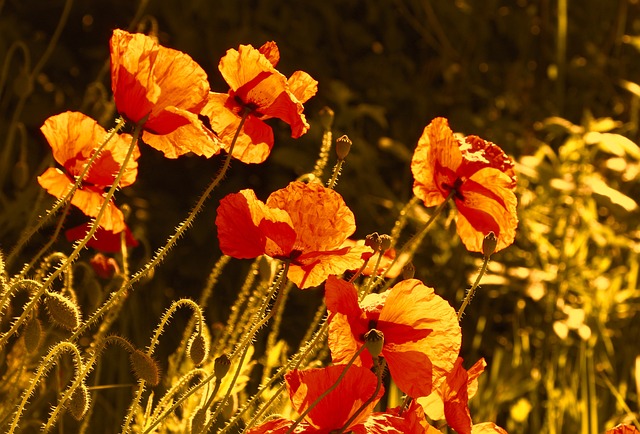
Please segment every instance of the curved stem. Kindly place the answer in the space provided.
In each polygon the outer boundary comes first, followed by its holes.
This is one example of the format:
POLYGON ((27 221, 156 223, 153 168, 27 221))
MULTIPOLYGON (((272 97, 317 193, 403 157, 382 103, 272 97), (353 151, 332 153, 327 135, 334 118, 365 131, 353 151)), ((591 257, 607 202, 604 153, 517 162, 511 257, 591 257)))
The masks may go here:
POLYGON ((470 289, 469 289, 457 314, 458 321, 460 321, 465 310, 468 305, 473 297, 477 288, 478 288, 480 282, 487 269, 487 267, 489 260, 489 256, 485 256, 482 266, 478 275, 475 281, 470 289))
MULTIPOLYGON (((287 430, 285 434, 289 434, 293 433, 295 429, 317 404, 321 402, 325 397, 338 387, 340 383, 345 377, 348 370, 364 350, 367 346, 363 344, 344 367, 344 368, 340 375, 331 387, 330 387, 314 400, 304 412, 298 416, 293 425, 287 430)), ((379 392, 376 390, 376 394, 379 392)))

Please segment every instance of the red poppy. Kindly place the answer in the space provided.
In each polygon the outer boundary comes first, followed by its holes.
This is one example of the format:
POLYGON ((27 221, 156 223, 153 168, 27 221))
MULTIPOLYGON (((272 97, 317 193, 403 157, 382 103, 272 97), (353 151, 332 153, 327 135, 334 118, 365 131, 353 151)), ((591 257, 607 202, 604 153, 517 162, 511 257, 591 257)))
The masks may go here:
POLYGON ((101 253, 97 253, 89 260, 90 264, 94 271, 99 277, 104 279, 108 279, 112 278, 115 274, 120 272, 117 262, 114 258, 107 257, 101 253))
POLYGON ((145 119, 143 138, 144 142, 163 152, 167 158, 175 158, 189 152, 208 157, 220 152, 220 141, 209 129, 204 126, 198 115, 201 109, 205 106, 210 89, 206 73, 192 58, 182 52, 161 46, 152 38, 143 34, 132 34, 123 30, 115 29, 110 41, 112 90, 118 112, 128 120, 137 123, 145 119))
POLYGON ((606 431, 606 434, 639 434, 640 432, 635 426, 626 424, 620 424, 615 427, 606 431))
POLYGON ((207 104, 201 113, 208 117, 212 128, 222 140, 227 151, 238 129, 244 112, 248 110, 244 125, 237 139, 232 152, 233 157, 247 163, 261 163, 267 158, 273 146, 273 130, 263 121, 270 118, 278 118, 290 125, 292 138, 298 138, 308 130, 309 126, 303 113, 303 104, 317 92, 317 82, 305 72, 297 71, 288 79, 275 69, 280 57, 278 48, 275 42, 267 42, 259 50, 249 45, 240 45, 239 50, 229 49, 219 64, 219 70, 230 87, 229 93, 211 93, 207 104))
POLYGON ((216 222, 220 247, 224 254, 241 259, 254 258, 264 254, 273 258, 291 261, 287 277, 301 289, 318 285, 324 281, 329 274, 340 274, 347 270, 356 269, 364 263, 360 256, 371 249, 364 246, 346 247, 344 242, 355 230, 355 217, 338 193, 315 183, 292 182, 286 187, 271 194, 265 204, 257 199, 253 190, 243 190, 222 199, 217 211, 216 222))
MULTIPOLYGON (((116 233, 99 227, 94 234, 92 238, 88 241, 87 245, 101 251, 114 253, 121 251, 121 232, 116 233)), ((66 230, 65 235, 68 241, 73 241, 82 239, 86 236, 90 229, 90 223, 86 223, 79 226, 66 230)), ((125 241, 127 246, 134 247, 138 245, 138 241, 133 236, 129 228, 125 226, 125 241)))
MULTIPOLYGON (((80 176, 86 165, 98 146, 107 136, 106 131, 94 120, 80 112, 66 112, 47 119, 41 129, 52 149, 54 159, 64 167, 65 171, 55 168, 48 168, 37 180, 51 195, 62 198, 71 190, 76 177, 80 176)), ((75 192, 70 202, 88 216, 96 217, 103 203, 104 190, 112 185, 121 167, 132 139, 128 134, 114 136, 105 146, 90 168, 81 185, 75 192)), ((124 216, 111 199, 98 225, 106 230, 120 232, 125 229, 124 216)), ((135 181, 137 174, 137 159, 140 154, 136 146, 120 181, 120 188, 130 185, 135 181)))
MULTIPOLYGON (((295 428, 294 433, 311 433, 324 434, 342 428, 362 405, 374 394, 377 382, 376 376, 368 369, 351 365, 337 387, 321 400, 307 415, 304 420, 295 428)), ((285 379, 292 405, 298 413, 303 414, 316 399, 334 384, 345 369, 345 365, 335 365, 324 368, 303 370, 293 370, 285 375, 285 379)), ((277 418, 269 421, 255 428, 249 430, 247 434, 277 434, 286 433, 294 422, 283 418, 277 418)), ((367 433, 371 431, 365 429, 363 425, 384 393, 382 386, 375 398, 356 418, 347 428, 347 432, 352 431, 356 433, 367 433)))
POLYGON ((460 139, 455 137, 445 118, 436 118, 426 127, 414 153, 411 166, 414 177, 413 192, 427 207, 439 205, 451 194, 458 210, 457 231, 466 247, 469 251, 482 252, 483 238, 491 231, 498 237, 496 252, 513 243, 518 222, 516 212, 517 199, 515 195, 516 179, 513 161, 495 144, 484 140, 476 136, 470 136, 460 139))
MULTIPOLYGON (((404 280, 383 293, 367 295, 359 304, 356 287, 331 275, 325 285, 325 296, 327 308, 330 312, 329 337, 328 341, 334 363, 346 363, 364 343, 363 335, 374 327, 385 335, 381 356, 385 358, 392 378, 402 391, 412 397, 426 396, 454 366, 461 344, 461 332, 455 312, 448 302, 435 294, 433 290, 415 279, 404 280)), ((355 362, 368 367, 372 366, 372 357, 365 350, 355 362)))
POLYGON ((452 371, 447 374, 446 380, 427 397, 418 399, 418 402, 424 407, 427 414, 431 419, 436 420, 446 418, 447 424, 459 434, 472 434, 472 421, 468 406, 469 399, 474 396, 478 386, 477 378, 483 372, 486 365, 484 359, 479 360, 467 371, 462 366, 463 358, 458 358, 452 371))
POLYGON ((426 421, 425 414, 421 406, 413 399, 408 408, 400 414, 400 407, 390 409, 385 412, 373 413, 364 424, 370 434, 387 434, 392 432, 400 434, 441 434, 441 431, 433 427, 426 421))

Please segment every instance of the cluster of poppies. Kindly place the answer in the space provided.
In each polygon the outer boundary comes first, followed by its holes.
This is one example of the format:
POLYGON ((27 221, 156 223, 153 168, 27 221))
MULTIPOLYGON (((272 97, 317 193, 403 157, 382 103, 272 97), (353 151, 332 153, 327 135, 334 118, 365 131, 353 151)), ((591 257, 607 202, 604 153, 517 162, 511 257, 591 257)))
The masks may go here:
MULTIPOLYGON (((505 433, 493 423, 472 424, 467 401, 476 392, 478 375, 485 369, 483 359, 466 371, 459 356, 461 332, 455 310, 431 288, 416 279, 405 279, 384 292, 359 297, 357 286, 341 278, 347 271, 360 269, 373 252, 370 246, 355 243, 350 239, 356 228, 354 215, 337 192, 318 183, 293 182, 261 201, 248 189, 224 197, 217 208, 216 224, 222 253, 242 260, 265 255, 287 263, 287 277, 301 289, 324 285, 326 305, 329 312, 328 341, 334 365, 324 368, 291 371, 285 378, 293 407, 303 416, 302 420, 276 418, 251 429, 250 433, 326 433, 339 430, 357 433, 438 433, 426 420, 443 419, 460 434, 505 433), (373 411, 384 392, 379 380, 385 364, 394 383, 407 395, 406 405, 381 412, 373 411), (378 351, 366 351, 372 331, 377 338, 378 351)), ((300 137, 310 128, 303 113, 303 104, 317 92, 317 82, 301 70, 287 78, 275 69, 280 56, 276 43, 270 42, 257 49, 249 45, 229 50, 219 63, 219 69, 230 88, 227 93, 211 92, 204 70, 186 54, 159 45, 152 37, 115 30, 110 42, 112 88, 117 110, 126 121, 135 124, 142 141, 172 159, 190 152, 207 158, 223 152, 246 163, 261 163, 269 156, 275 138, 265 119, 278 118, 290 125, 292 138, 300 137)), ((468 251, 483 252, 483 239, 492 233, 496 239, 496 251, 513 244, 517 225, 515 188, 516 180, 512 160, 496 145, 475 136, 456 137, 444 118, 436 118, 425 129, 412 159, 413 193, 429 207, 451 202, 458 210, 457 231, 468 251)), ((50 168, 37 180, 49 193, 60 198, 69 195, 79 176, 83 178, 69 201, 90 217, 97 217, 104 206, 93 247, 113 251, 120 245, 111 238, 127 230, 122 213, 112 201, 104 205, 104 192, 119 178, 120 188, 136 181, 138 152, 136 136, 115 133, 95 156, 96 148, 108 134, 96 121, 80 113, 67 112, 47 119, 41 130, 52 148, 55 159, 65 169, 50 168)), ((67 232, 68 238, 77 239, 87 232, 88 224, 67 232)))

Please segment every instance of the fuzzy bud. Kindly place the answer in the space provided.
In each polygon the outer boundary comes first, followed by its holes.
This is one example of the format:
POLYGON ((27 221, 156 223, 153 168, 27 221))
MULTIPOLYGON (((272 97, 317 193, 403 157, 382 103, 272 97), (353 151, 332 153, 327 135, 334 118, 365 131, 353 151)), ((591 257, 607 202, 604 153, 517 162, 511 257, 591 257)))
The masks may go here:
POLYGON ((90 395, 87 386, 83 383, 78 387, 76 388, 69 400, 67 407, 69 411, 73 418, 77 420, 81 420, 89 409, 90 401, 90 395))
POLYGON ((50 318, 54 324, 71 331, 75 330, 81 321, 80 312, 77 306, 71 300, 58 293, 52 292, 46 294, 45 301, 45 305, 50 318))
POLYGON ((189 341, 187 347, 187 352, 189 356, 195 365, 199 365, 207 358, 209 351, 209 342, 205 337, 203 333, 197 333, 192 336, 189 341))
POLYGON ((351 140, 345 135, 344 135, 337 139, 335 148, 337 157, 339 161, 345 160, 350 151, 352 144, 351 140))
POLYGON ((130 354, 130 362, 134 373, 137 378, 145 381, 153 386, 159 385, 160 375, 160 370, 156 361, 151 356, 138 349, 130 354))
POLYGON ((414 277, 415 273, 415 268, 414 263, 410 262, 406 264, 405 264, 402 269, 402 275, 404 280, 411 279, 414 277))
POLYGON ((494 253, 497 246, 497 238, 493 231, 490 231, 484 238, 482 246, 483 255, 488 258, 494 253))
POLYGON ((382 351, 384 343, 384 334, 380 331, 376 329, 370 329, 364 336, 365 341, 365 345, 367 349, 373 358, 378 357, 382 351))
POLYGON ((34 315, 26 324, 24 328, 23 334, 23 338, 27 352, 29 353, 33 353, 38 350, 42 334, 42 327, 40 321, 34 315))
POLYGON ((227 354, 223 354, 216 358, 214 364, 214 372, 217 380, 221 380, 228 372, 231 366, 231 362, 227 354))
POLYGON ((334 111, 330 108, 325 106, 320 110, 319 114, 320 118, 320 122, 324 130, 331 130, 334 119, 334 111))
POLYGON ((191 433, 195 434, 203 432, 205 427, 209 421, 210 417, 210 410, 203 408, 199 408, 194 414, 191 420, 191 433))

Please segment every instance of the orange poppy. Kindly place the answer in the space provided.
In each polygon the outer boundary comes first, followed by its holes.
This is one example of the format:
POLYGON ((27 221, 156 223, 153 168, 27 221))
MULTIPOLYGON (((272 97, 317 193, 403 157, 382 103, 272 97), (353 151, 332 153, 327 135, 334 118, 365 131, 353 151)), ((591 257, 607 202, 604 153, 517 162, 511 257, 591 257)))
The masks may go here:
POLYGON ((317 92, 317 82, 305 72, 297 71, 288 79, 275 69, 280 57, 278 48, 275 42, 267 42, 259 50, 249 45, 240 45, 239 50, 229 49, 219 64, 219 70, 230 87, 229 93, 211 93, 207 105, 200 113, 208 118, 212 128, 222 140, 224 148, 228 150, 239 127, 244 112, 248 111, 242 130, 239 134, 232 152, 233 157, 247 163, 261 163, 269 156, 274 140, 272 129, 263 121, 270 118, 278 118, 290 125, 292 138, 298 138, 310 128, 303 113, 303 104, 317 92))
POLYGON ((421 406, 413 399, 407 409, 400 414, 400 407, 389 409, 385 412, 373 413, 364 424, 370 434, 386 434, 390 433, 415 434, 441 434, 441 431, 432 426, 426 421, 425 414, 421 406), (379 428, 387 428, 386 430, 379 428))
MULTIPOLYGON (((402 272, 404 267, 410 258, 408 254, 404 253, 394 262, 397 252, 393 247, 384 251, 376 275, 381 275, 393 262, 393 264, 385 276, 387 278, 397 278, 402 272)), ((378 258, 378 253, 368 252, 362 255, 363 260, 368 260, 366 267, 362 272, 363 275, 370 276, 374 274, 374 268, 378 258)), ((348 239, 345 245, 354 246, 365 246, 365 240, 356 240, 348 239)))
POLYGON ((468 136, 463 139, 456 139, 445 118, 435 118, 424 130, 413 156, 411 167, 414 178, 413 190, 415 195, 422 200, 427 207, 439 205, 451 194, 459 213, 457 221, 457 231, 466 247, 469 251, 482 252, 483 239, 490 232, 494 232, 498 239, 496 251, 503 249, 513 243, 518 222, 516 212, 517 199, 514 192, 516 185, 516 178, 513 161, 495 144, 484 140, 476 136, 468 136))
MULTIPOLYGON (((325 286, 325 300, 329 315, 329 345, 334 363, 346 363, 364 343, 364 334, 374 328, 382 332, 385 337, 381 356, 385 358, 392 378, 399 388, 410 397, 428 396, 432 390, 453 367, 461 345, 461 332, 455 312, 449 303, 434 293, 433 289, 413 278, 402 281, 383 293, 367 295, 359 304, 356 288, 351 284, 334 276, 329 276, 325 286)), ((362 352, 356 363, 371 368, 373 360, 368 352, 362 352)))
MULTIPOLYGON (((51 148, 55 160, 64 167, 64 171, 57 168, 48 168, 38 179, 39 184, 55 197, 64 197, 69 191, 100 143, 106 138, 107 132, 93 119, 79 112, 67 112, 47 118, 41 129, 51 148)), ((96 217, 103 203, 104 190, 112 185, 121 167, 132 139, 128 133, 114 136, 105 146, 90 168, 81 185, 75 192, 70 202, 88 216, 96 217)), ((117 233, 125 229, 124 216, 111 199, 99 224, 103 229, 117 233)), ((137 159, 140 154, 136 146, 120 181, 120 188, 130 185, 135 181, 137 174, 137 159)))
MULTIPOLYGON (((100 251, 113 253, 120 252, 121 248, 121 232, 114 233, 116 232, 106 230, 101 227, 99 227, 86 245, 100 251)), ((90 229, 90 225, 88 222, 65 231, 65 235, 68 241, 73 241, 82 239, 86 236, 90 229)), ((135 247, 138 245, 138 241, 134 238, 129 228, 125 226, 125 244, 130 247, 135 247)))
POLYGON ((620 424, 615 427, 606 431, 606 434, 639 434, 640 432, 635 426, 627 424, 620 424))
MULTIPOLYGON (((352 365, 348 369, 338 386, 320 401, 306 416, 293 432, 298 433, 305 433, 324 434, 342 428, 362 405, 372 396, 376 389, 377 377, 368 369, 352 365)), ((336 382, 345 369, 345 365, 334 365, 329 367, 303 370, 293 370, 285 375, 286 386, 289 393, 292 405, 297 412, 301 414, 305 412, 313 402, 336 382)), ((276 418, 248 431, 248 434, 285 434, 294 422, 283 418, 276 418)), ((356 418, 347 428, 346 432, 363 433, 370 433, 363 426, 375 406, 384 393, 382 386, 373 401, 356 418)))
POLYGON ((143 34, 132 34, 123 30, 115 29, 110 41, 112 90, 118 112, 128 120, 137 123, 145 119, 143 138, 144 142, 163 152, 167 158, 174 158, 190 152, 207 157, 210 157, 220 152, 220 141, 203 123, 197 116, 206 103, 210 88, 206 73, 191 57, 182 52, 161 46, 152 38, 143 34))
POLYGON ((483 372, 486 364, 482 358, 467 371, 462 366, 463 358, 458 358, 451 372, 447 373, 446 380, 427 397, 419 398, 418 401, 425 409, 426 414, 433 420, 446 419, 448 425, 459 434, 472 434, 472 421, 468 406, 469 399, 475 395, 478 385, 478 377, 483 372))
POLYGON ((319 285, 331 274, 340 274, 347 270, 356 269, 363 264, 361 254, 371 250, 365 246, 345 246, 346 239, 355 231, 355 217, 338 193, 317 183, 292 182, 286 187, 271 194, 265 203, 257 199, 253 190, 246 189, 222 199, 218 208, 216 220, 220 248, 224 254, 241 259, 249 259, 265 254, 273 258, 291 261, 287 277, 301 289, 319 285))

